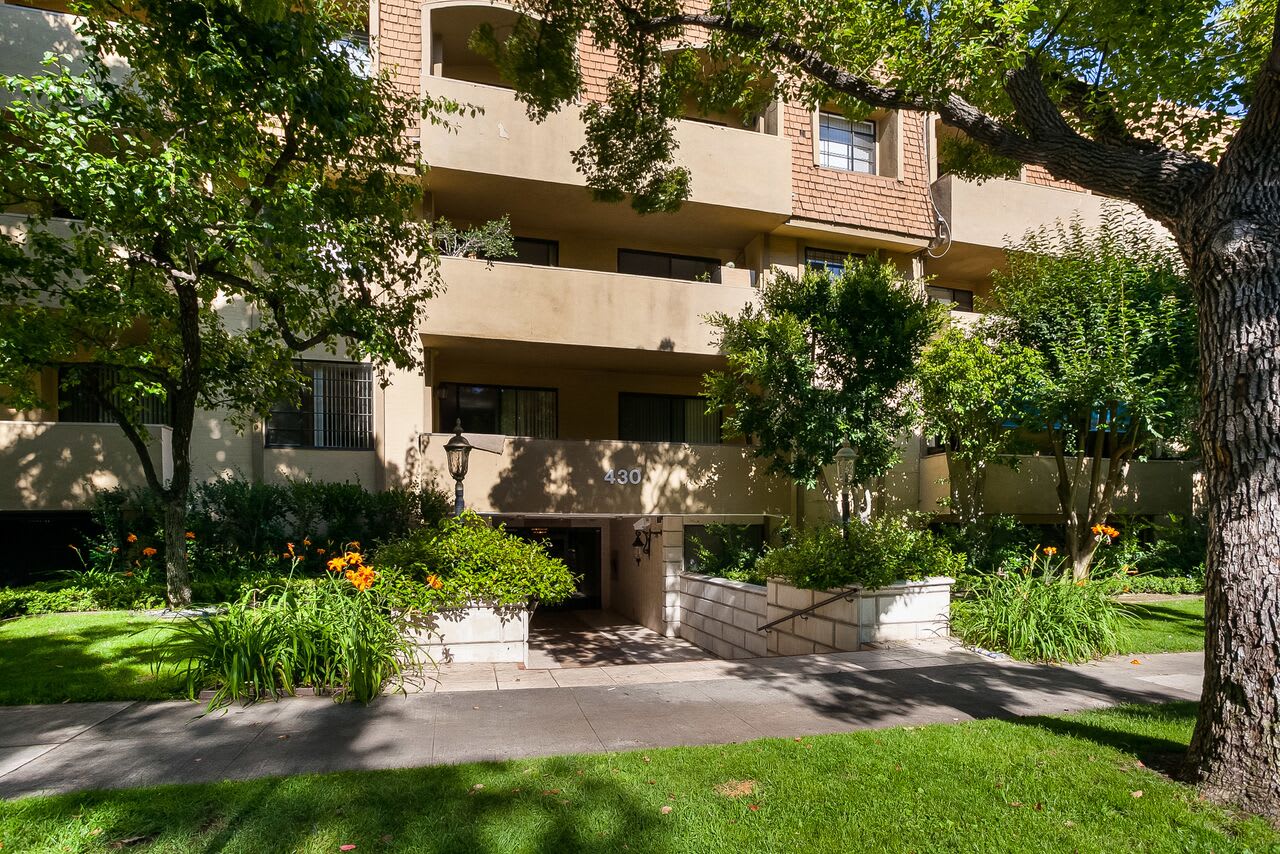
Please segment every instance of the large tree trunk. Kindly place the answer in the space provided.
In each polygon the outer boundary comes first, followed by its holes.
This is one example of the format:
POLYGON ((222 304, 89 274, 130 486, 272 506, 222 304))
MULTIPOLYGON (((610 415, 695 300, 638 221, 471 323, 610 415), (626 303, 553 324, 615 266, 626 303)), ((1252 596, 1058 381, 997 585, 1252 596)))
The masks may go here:
MULTIPOLYGON (((1202 406, 1200 423, 1209 518, 1206 597, 1205 677, 1200 712, 1188 757, 1188 772, 1208 797, 1280 820, 1280 185, 1275 180, 1216 181, 1187 218, 1187 229, 1176 237, 1187 261, 1199 304, 1202 406)), ((1255 175, 1266 176, 1268 169, 1236 160, 1234 165, 1255 168, 1255 175)))
POLYGON ((187 495, 185 489, 182 495, 175 497, 172 493, 166 496, 164 507, 164 527, 166 586, 167 601, 172 609, 180 609, 190 605, 192 598, 191 580, 187 559, 186 523, 187 517, 187 495))

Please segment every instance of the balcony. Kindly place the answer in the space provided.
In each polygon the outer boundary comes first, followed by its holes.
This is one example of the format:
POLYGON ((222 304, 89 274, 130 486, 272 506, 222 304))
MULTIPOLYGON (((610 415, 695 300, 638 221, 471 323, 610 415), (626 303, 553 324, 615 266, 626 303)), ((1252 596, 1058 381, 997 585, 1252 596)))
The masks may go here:
POLYGON ((741 284, 717 284, 645 277, 605 272, 444 257, 440 269, 448 290, 429 303, 429 317, 424 331, 432 337, 464 338, 710 355, 718 352, 701 317, 712 312, 738 313, 744 305, 755 300, 757 292, 749 286, 749 271, 724 267, 723 273, 741 284))
POLYGON ((992 179, 979 183, 948 174, 940 177, 932 186, 935 203, 950 227, 953 243, 1001 249, 1011 240, 1018 240, 1028 231, 1079 217, 1086 226, 1098 226, 1102 220, 1104 205, 1117 205, 1127 212, 1139 213, 1133 205, 1089 193, 1002 179, 992 179))
MULTIPOLYGON (((585 140, 579 107, 568 106, 539 124, 529 120, 524 106, 505 88, 438 76, 427 76, 423 82, 427 97, 444 97, 483 109, 482 115, 454 119, 452 129, 424 122, 422 130, 422 156, 431 165, 433 187, 437 182, 436 173, 458 172, 580 187, 586 184, 570 159, 570 152, 582 146, 585 140)), ((791 213, 791 152, 788 138, 692 121, 681 121, 677 129, 677 161, 692 171, 691 202, 786 217, 791 213)))
MULTIPOLYGON (((1020 455, 1017 471, 1004 466, 992 466, 988 471, 985 493, 985 509, 986 513, 1024 516, 1055 517, 1061 515, 1055 489, 1057 477, 1054 459, 1050 456, 1020 455)), ((1115 511, 1144 515, 1187 514, 1192 511, 1196 464, 1191 461, 1169 460, 1152 460, 1131 463, 1125 485, 1116 498, 1115 511)), ((943 502, 949 495, 947 454, 937 454, 921 459, 920 511, 945 514, 943 502)))
MULTIPOLYGON (((789 512, 790 492, 787 480, 768 474, 747 448, 736 445, 695 445, 614 441, 575 441, 469 435, 474 445, 464 486, 467 507, 481 513, 618 515, 683 514, 752 515, 789 512)), ((451 492, 453 483, 448 477, 444 445, 450 434, 428 434, 420 441, 422 475, 451 492)))
MULTIPOLYGON (((58 422, 0 421, 0 470, 11 473, 0 480, 0 510, 83 510, 96 492, 117 487, 145 486, 145 476, 134 448, 116 425, 58 422)), ((150 429, 150 457, 162 478, 170 477, 172 468, 171 428, 153 425, 150 429)))

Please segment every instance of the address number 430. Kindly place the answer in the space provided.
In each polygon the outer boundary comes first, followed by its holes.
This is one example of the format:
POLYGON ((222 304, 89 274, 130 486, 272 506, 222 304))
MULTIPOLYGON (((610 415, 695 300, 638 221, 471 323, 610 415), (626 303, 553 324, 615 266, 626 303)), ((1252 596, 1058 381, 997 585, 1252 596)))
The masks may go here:
POLYGON ((641 468, 624 469, 607 469, 603 477, 606 482, 621 485, 637 485, 641 483, 643 478, 641 468))

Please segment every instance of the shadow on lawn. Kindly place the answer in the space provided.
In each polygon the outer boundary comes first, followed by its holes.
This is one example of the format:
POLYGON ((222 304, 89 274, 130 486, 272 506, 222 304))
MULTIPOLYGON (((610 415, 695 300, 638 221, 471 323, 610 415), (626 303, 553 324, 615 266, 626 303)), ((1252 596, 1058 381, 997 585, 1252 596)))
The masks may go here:
MULTIPOLYGON (((1030 717, 1017 720, 1017 723, 1038 727, 1057 734, 1085 739, 1135 756, 1151 769, 1178 779, 1188 744, 1167 738, 1112 726, 1102 726, 1087 720, 1044 717, 1030 717)), ((1147 721, 1154 725, 1183 724, 1196 718, 1196 704, 1191 702, 1175 702, 1158 705, 1125 707, 1125 718, 1147 721)))
POLYGON ((31 802, 23 812, 24 822, 65 824, 82 817, 102 830, 96 837, 109 846, 145 844, 165 837, 189 851, 217 852, 229 849, 253 851, 311 850, 322 837, 359 850, 404 850, 474 854, 512 850, 594 852, 623 850, 658 851, 670 845, 670 828, 655 803, 645 803, 621 783, 595 775, 583 777, 571 759, 552 758, 537 762, 538 774, 524 774, 498 763, 414 769, 268 779, 195 791, 183 787, 84 793, 31 802))
POLYGON ((178 680, 171 673, 163 673, 159 679, 152 676, 151 663, 156 657, 157 631, 140 621, 137 635, 117 622, 76 626, 64 632, 22 636, 0 635, 4 653, 0 661, 0 705, 105 699, 156 699, 176 696, 179 690, 178 680))
POLYGON ((1202 611, 1189 612, 1169 604, 1147 603, 1125 603, 1123 607, 1126 612, 1138 621, 1150 621, 1168 625, 1167 631, 1172 634, 1182 629, 1193 630, 1198 633, 1202 633, 1204 629, 1204 616, 1202 611))

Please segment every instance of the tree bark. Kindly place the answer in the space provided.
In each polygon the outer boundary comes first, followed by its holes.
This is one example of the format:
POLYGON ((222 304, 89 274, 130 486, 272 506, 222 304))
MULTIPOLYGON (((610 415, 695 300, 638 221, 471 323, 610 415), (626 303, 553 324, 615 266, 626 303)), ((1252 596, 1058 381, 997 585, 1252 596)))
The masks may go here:
MULTIPOLYGON (((1199 301, 1202 407, 1200 423, 1209 514, 1209 536, 1207 557, 1205 678, 1200 713, 1188 756, 1188 772, 1208 797, 1280 820, 1280 247, 1275 213, 1266 220, 1240 218, 1220 219, 1216 235, 1193 234, 1182 240, 1199 301)), ((1280 208, 1280 187, 1271 184, 1272 212, 1280 208)), ((1240 207, 1211 202, 1209 208, 1240 207)))

